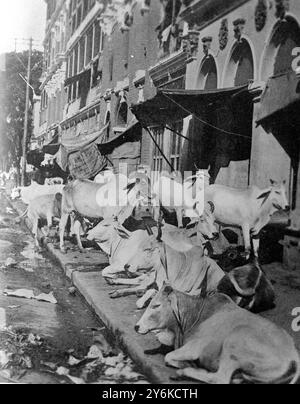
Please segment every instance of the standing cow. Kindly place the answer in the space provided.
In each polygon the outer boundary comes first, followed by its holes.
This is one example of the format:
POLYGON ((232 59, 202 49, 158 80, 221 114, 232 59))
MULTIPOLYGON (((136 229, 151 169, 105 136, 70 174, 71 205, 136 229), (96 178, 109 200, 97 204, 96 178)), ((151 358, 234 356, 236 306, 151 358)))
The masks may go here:
POLYGON ((200 172, 197 175, 187 178, 183 182, 181 177, 172 177, 162 174, 154 184, 152 188, 153 194, 153 201, 155 208, 155 220, 159 219, 161 208, 164 208, 166 211, 171 212, 175 211, 179 228, 183 228, 183 216, 192 219, 193 221, 202 215, 204 208, 204 173, 200 172))
POLYGON ((59 194, 53 195, 43 195, 36 198, 32 200, 29 204, 27 214, 29 221, 32 225, 32 229, 35 239, 35 244, 37 249, 41 248, 40 247, 38 239, 38 227, 40 219, 47 220, 47 226, 46 235, 48 234, 53 222, 54 218, 59 220, 61 216, 61 205, 62 195, 58 193, 59 194))
POLYGON ((251 251, 251 240, 253 243, 254 256, 258 257, 259 245, 259 235, 261 231, 270 221, 272 215, 279 210, 286 210, 290 209, 286 194, 285 182, 279 184, 271 180, 271 186, 263 190, 253 186, 245 190, 235 189, 220 185, 212 185, 205 188, 205 199, 212 202, 214 206, 214 214, 217 222, 222 225, 241 227, 242 229, 247 257, 249 258, 251 251))
MULTIPOLYGON (((146 180, 142 178, 135 178, 129 181, 124 175, 115 176, 105 184, 100 184, 86 180, 77 180, 65 186, 63 191, 62 208, 62 215, 60 225, 60 250, 65 253, 64 242, 64 233, 67 222, 70 215, 75 212, 81 216, 91 219, 108 219, 113 218, 118 219, 121 224, 131 215, 136 206, 138 206, 142 199, 148 198, 148 184, 146 180)), ((79 234, 77 234, 77 239, 80 250, 83 251, 83 249, 79 234)))

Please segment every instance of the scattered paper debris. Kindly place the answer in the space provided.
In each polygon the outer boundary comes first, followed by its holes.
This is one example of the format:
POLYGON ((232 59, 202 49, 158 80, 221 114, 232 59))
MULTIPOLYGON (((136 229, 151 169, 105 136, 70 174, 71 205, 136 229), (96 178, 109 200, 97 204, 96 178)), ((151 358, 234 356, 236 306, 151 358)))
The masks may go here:
POLYGON ((60 376, 68 376, 69 374, 69 370, 67 368, 60 366, 62 367, 57 368, 56 373, 60 376))
POLYGON ((5 330, 7 326, 6 319, 6 313, 5 309, 1 308, 0 309, 0 331, 3 330, 5 330))
POLYGON ((68 362, 69 366, 73 366, 72 367, 77 365, 83 361, 81 360, 79 360, 72 356, 70 356, 68 362))
POLYGON ((5 266, 8 268, 10 267, 14 267, 18 264, 17 263, 14 259, 9 257, 5 262, 5 266))
POLYGON ((33 260, 35 259, 42 260, 44 259, 42 255, 36 252, 32 246, 27 246, 21 253, 21 255, 25 258, 29 260, 33 260))
POLYGON ((97 345, 93 345, 90 349, 88 354, 87 357, 89 359, 102 359, 103 357, 103 355, 101 349, 97 345))
POLYGON ((5 295, 13 297, 23 298, 30 299, 34 299, 34 294, 32 290, 25 289, 13 290, 6 289, 4 292, 4 296, 5 295))
POLYGON ((68 290, 69 294, 74 296, 76 293, 76 288, 74 287, 70 287, 68 290))
POLYGON ((104 362, 107 366, 114 367, 115 367, 123 361, 124 361, 124 355, 122 354, 120 354, 116 357, 109 357, 105 359, 104 358, 104 362))
POLYGON ((42 341, 41 337, 37 335, 30 333, 32 334, 29 334, 28 338, 28 342, 32 345, 37 346, 41 346, 43 342, 42 341))
POLYGON ((11 355, 10 355, 6 352, 4 350, 0 350, 0 367, 3 368, 9 363, 11 359, 11 355))
POLYGON ((57 304, 57 301, 54 296, 53 292, 46 294, 43 293, 37 296, 35 296, 33 291, 28 289, 12 290, 6 289, 3 294, 12 297, 14 297, 30 299, 49 303, 53 304, 57 304))
POLYGON ((52 291, 48 294, 44 294, 44 293, 39 295, 33 298, 36 300, 46 302, 53 304, 57 304, 57 300, 55 298, 52 291))
POLYGON ((74 377, 70 375, 67 375, 67 376, 74 384, 79 385, 84 385, 86 384, 84 380, 80 378, 74 377))

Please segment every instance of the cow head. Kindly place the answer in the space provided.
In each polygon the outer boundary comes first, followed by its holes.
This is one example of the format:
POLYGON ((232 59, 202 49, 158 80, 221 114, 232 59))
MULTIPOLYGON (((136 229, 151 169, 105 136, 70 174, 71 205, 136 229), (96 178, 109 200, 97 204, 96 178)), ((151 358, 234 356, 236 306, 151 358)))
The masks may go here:
POLYGON ((142 317, 135 327, 136 332, 143 335, 148 334, 149 332, 157 330, 170 329, 176 326, 176 320, 172 306, 172 300, 174 296, 174 292, 172 288, 169 284, 165 283, 160 291, 154 298, 150 304, 142 317))
POLYGON ((105 253, 109 254, 111 245, 113 239, 116 235, 115 228, 114 229, 115 222, 112 218, 111 220, 105 220, 101 222, 94 228, 88 232, 88 236, 87 237, 88 241, 94 241, 97 243, 101 244, 101 247, 105 253))
POLYGON ((156 264, 160 261, 160 255, 159 244, 154 236, 149 236, 149 238, 142 242, 138 248, 138 250, 134 257, 124 266, 125 271, 130 274, 136 273, 140 270, 150 270, 154 268, 156 264))
POLYGON ((200 233, 207 239, 210 240, 214 240, 218 239, 219 235, 219 233, 215 223, 214 211, 214 207, 213 204, 209 202, 205 208, 203 214, 199 219, 197 230, 200 233))
POLYGON ((287 198, 286 191, 286 181, 284 181, 280 183, 276 182, 277 181, 270 180, 271 183, 271 187, 257 198, 262 201, 262 205, 263 205, 269 200, 272 204, 274 208, 274 209, 279 210, 289 211, 290 210, 290 206, 287 198))
POLYGON ((286 211, 290 210, 290 206, 287 198, 286 189, 286 181, 281 182, 283 183, 278 183, 272 180, 271 179, 272 192, 271 201, 272 199, 273 206, 279 210, 286 210, 286 211))

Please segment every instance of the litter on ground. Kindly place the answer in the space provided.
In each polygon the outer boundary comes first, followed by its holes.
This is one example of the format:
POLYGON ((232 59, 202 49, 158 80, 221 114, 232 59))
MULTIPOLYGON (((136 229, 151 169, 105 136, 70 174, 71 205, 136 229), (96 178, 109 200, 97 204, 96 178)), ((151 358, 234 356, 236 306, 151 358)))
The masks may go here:
POLYGON ((24 289, 15 290, 5 289, 4 294, 6 296, 22 298, 31 299, 35 300, 49 303, 53 304, 57 304, 57 301, 54 296, 53 291, 48 294, 43 293, 38 295, 39 296, 35 296, 33 291, 32 290, 24 289))

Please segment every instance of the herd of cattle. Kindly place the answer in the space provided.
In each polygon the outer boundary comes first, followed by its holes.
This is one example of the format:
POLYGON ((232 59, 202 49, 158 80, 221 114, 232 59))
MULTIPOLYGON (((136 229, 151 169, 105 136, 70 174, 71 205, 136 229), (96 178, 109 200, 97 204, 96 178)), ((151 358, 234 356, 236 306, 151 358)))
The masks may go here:
POLYGON ((38 228, 41 218, 47 221, 46 234, 56 220, 59 225, 60 249, 65 253, 65 238, 68 221, 71 233, 76 234, 79 250, 84 251, 81 235, 86 228, 86 222, 95 224, 87 232, 87 240, 95 242, 109 257, 109 266, 101 273, 108 283, 113 286, 111 297, 116 298, 132 295, 136 296, 138 310, 146 309, 136 327, 136 332, 143 334, 154 332, 161 345, 159 352, 167 353, 165 360, 167 365, 177 368, 178 378, 188 378, 207 383, 220 383, 245 382, 274 384, 285 383, 296 383, 300 375, 300 359, 292 338, 282 329, 257 314, 275 307, 275 294, 272 284, 259 264, 258 256, 260 231, 267 225, 275 211, 289 209, 284 182, 279 184, 272 181, 267 189, 252 187, 247 190, 240 190, 218 185, 208 185, 204 173, 199 173, 183 182, 175 177, 162 175, 153 182, 145 173, 136 173, 129 179, 121 174, 116 175, 107 170, 93 181, 83 180, 72 181, 65 185, 57 178, 42 186, 32 182, 31 186, 14 190, 13 198, 19 197, 29 206, 23 216, 27 215, 32 224, 37 247, 39 247, 38 228), (219 237, 223 237, 222 226, 241 228, 245 244, 244 265, 225 271, 221 264, 213 258, 211 246, 219 237), (174 211, 178 226, 168 223, 167 216, 174 211), (204 200, 202 198, 205 185, 204 200))

